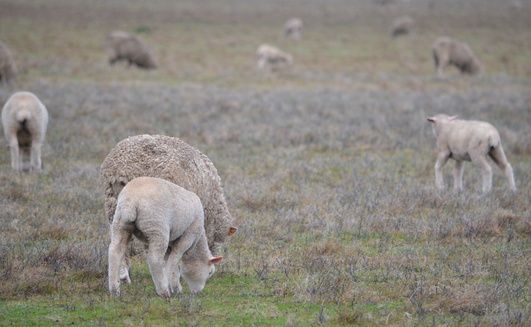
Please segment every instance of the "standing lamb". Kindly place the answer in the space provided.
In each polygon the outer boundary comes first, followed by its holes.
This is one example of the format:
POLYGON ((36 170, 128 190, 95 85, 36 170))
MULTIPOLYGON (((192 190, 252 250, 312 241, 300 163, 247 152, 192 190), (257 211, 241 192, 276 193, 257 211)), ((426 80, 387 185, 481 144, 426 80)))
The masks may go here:
POLYGON ((106 39, 106 42, 111 54, 109 58, 109 62, 112 66, 116 61, 124 60, 128 62, 129 66, 134 65, 143 69, 153 69, 157 68, 157 64, 155 58, 146 44, 138 37, 122 31, 116 31, 109 34, 106 39))
POLYGON ((17 68, 11 52, 9 48, 8 48, 6 44, 0 41, 0 85, 9 85, 16 78, 17 72, 17 68))
POLYGON ((267 44, 263 44, 259 46, 257 51, 258 61, 258 68, 261 70, 276 70, 286 65, 290 65, 293 63, 293 59, 292 55, 281 50, 275 47, 271 46, 267 44))
POLYGON ((111 242, 109 246, 109 289, 112 295, 120 296, 120 267, 133 234, 140 240, 147 244, 147 259, 151 275, 158 295, 167 298, 174 294, 183 291, 179 280, 180 276, 177 264, 182 257, 182 262, 180 270, 192 293, 202 292, 207 280, 211 277, 215 270, 214 263, 218 263, 222 258, 212 256, 207 243, 203 222, 204 218, 203 207, 198 196, 173 183, 162 179, 150 177, 140 177, 132 180, 124 187, 118 198, 117 206, 111 228, 111 242))
POLYGON ((11 155, 11 166, 15 171, 20 172, 23 168, 23 161, 24 157, 30 157, 30 165, 29 170, 33 172, 41 172, 42 168, 41 155, 41 148, 44 141, 48 122, 48 113, 46 108, 38 98, 33 94, 29 92, 17 92, 11 96, 5 104, 2 111, 2 123, 7 141, 8 139, 11 155))
POLYGON ((412 29, 414 24, 414 19, 409 16, 401 16, 403 17, 396 18, 393 22, 391 34, 392 38, 395 38, 402 35, 406 35, 410 33, 412 29))
POLYGON ((444 36, 437 38, 432 47, 433 57, 436 70, 439 77, 443 77, 443 70, 449 65, 453 65, 459 69, 462 74, 466 74, 475 75, 481 72, 482 68, 479 60, 473 52, 468 44, 462 41, 461 41, 444 36))
POLYGON ((301 37, 303 27, 303 23, 301 19, 295 17, 288 19, 284 25, 284 36, 287 38, 292 38, 298 41, 301 37))
MULTIPOLYGON (((233 219, 228 209, 221 184, 221 180, 214 165, 207 156, 178 138, 161 135, 138 135, 120 141, 107 156, 101 166, 100 180, 105 196, 105 213, 111 223, 115 212, 118 195, 125 185, 133 179, 137 177, 145 176, 161 178, 174 183, 198 195, 203 205, 205 218, 204 225, 210 251, 215 255, 219 254, 221 247, 227 236, 235 233, 237 228, 231 226, 233 219)), ((130 282, 128 271, 129 261, 127 256, 120 277, 130 282)))
POLYGON ((516 193, 516 188, 512 168, 505 155, 502 146, 499 134, 495 127, 489 123, 480 121, 472 121, 458 120, 456 116, 449 116, 440 114, 433 117, 429 117, 427 121, 431 122, 434 134, 437 139, 437 144, 439 151, 435 167, 436 184, 438 189, 443 190, 444 188, 442 169, 450 158, 454 159, 456 163, 454 171, 454 190, 461 191, 463 187, 462 184, 464 161, 471 161, 481 169, 483 182, 482 189, 484 194, 490 192, 492 185, 492 170, 486 159, 489 155, 503 172, 509 184, 510 189, 516 193))

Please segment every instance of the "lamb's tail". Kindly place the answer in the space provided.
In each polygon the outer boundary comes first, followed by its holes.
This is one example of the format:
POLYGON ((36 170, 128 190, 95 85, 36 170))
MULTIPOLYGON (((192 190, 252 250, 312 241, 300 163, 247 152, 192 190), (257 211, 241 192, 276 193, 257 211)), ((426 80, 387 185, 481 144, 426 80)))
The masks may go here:
POLYGON ((25 108, 16 112, 15 117, 16 121, 20 123, 23 123, 31 119, 32 115, 31 116, 31 111, 25 108))
POLYGON ((137 217, 137 206, 135 203, 129 202, 123 199, 119 199, 116 208, 113 220, 113 224, 117 224, 124 225, 131 224, 135 222, 137 217))

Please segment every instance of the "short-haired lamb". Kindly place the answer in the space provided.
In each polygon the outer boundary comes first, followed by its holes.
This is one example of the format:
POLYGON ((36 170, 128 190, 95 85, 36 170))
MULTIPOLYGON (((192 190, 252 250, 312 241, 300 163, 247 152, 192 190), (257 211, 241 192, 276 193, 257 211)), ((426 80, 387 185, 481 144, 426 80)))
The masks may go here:
POLYGON ((11 96, 5 104, 2 110, 2 123, 7 141, 9 142, 11 157, 11 166, 15 171, 19 172, 24 169, 23 162, 24 157, 30 157, 30 162, 29 171, 40 173, 42 169, 41 150, 45 138, 48 121, 48 113, 46 108, 42 102, 33 93, 27 92, 17 92, 11 96))
POLYGON ((284 36, 287 38, 292 38, 296 40, 298 40, 301 38, 303 26, 303 23, 301 19, 296 17, 295 17, 288 19, 284 25, 284 36))
POLYGON ((123 189, 119 195, 116 209, 111 227, 111 241, 109 247, 109 289, 112 295, 120 296, 120 266, 126 253, 127 247, 133 235, 147 245, 147 259, 151 275, 158 295, 165 298, 182 291, 178 262, 182 260, 180 272, 187 283, 192 293, 202 292, 207 280, 211 277, 215 270, 214 263, 221 261, 221 257, 213 257, 208 247, 203 222, 204 218, 203 207, 198 196, 173 183, 160 178, 146 177, 138 177, 129 182, 123 189))
POLYGON ((110 52, 109 63, 113 66, 117 61, 124 60, 130 65, 135 65, 140 68, 147 69, 153 69, 157 68, 156 60, 150 49, 143 40, 138 37, 128 33, 120 31, 115 31, 107 35, 106 42, 110 52))
POLYGON ((280 68, 286 65, 291 65, 293 62, 293 57, 292 55, 281 50, 268 44, 261 44, 257 50, 258 64, 258 68, 261 70, 275 70, 280 68))
POLYGON ((464 161, 470 161, 480 168, 482 173, 482 190, 484 194, 490 192, 492 185, 492 170, 486 159, 489 155, 503 172, 507 180, 512 191, 516 192, 513 170, 504 153, 499 134, 495 127, 489 123, 481 121, 469 121, 456 119, 458 116, 449 116, 442 114, 427 118, 432 125, 434 134, 437 139, 437 144, 439 151, 435 167, 436 184, 438 189, 444 190, 444 183, 442 169, 450 158, 456 161, 454 172, 454 190, 461 191, 463 187, 462 184, 464 161))
POLYGON ((432 52, 436 70, 439 77, 443 77, 443 70, 449 65, 453 65, 458 68, 461 73, 464 74, 474 75, 478 74, 483 70, 479 60, 467 43, 462 41, 450 38, 450 37, 443 36, 438 38, 437 38, 432 47, 432 52))
POLYGON ((406 35, 410 33, 411 32, 414 25, 414 21, 412 17, 408 16, 403 16, 395 19, 392 26, 391 33, 392 38, 395 38, 402 35, 406 35))

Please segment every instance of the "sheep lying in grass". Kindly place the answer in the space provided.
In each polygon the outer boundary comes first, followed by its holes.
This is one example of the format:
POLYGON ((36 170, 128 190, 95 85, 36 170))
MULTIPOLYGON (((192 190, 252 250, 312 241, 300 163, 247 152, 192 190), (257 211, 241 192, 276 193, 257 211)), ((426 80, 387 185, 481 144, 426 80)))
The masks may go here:
POLYGON ((490 123, 479 121, 468 121, 455 119, 457 116, 449 116, 440 114, 433 117, 429 117, 428 121, 432 123, 433 131, 437 140, 437 145, 440 151, 438 155, 435 167, 436 183, 438 189, 443 190, 444 188, 442 169, 450 158, 456 160, 454 172, 454 190, 458 191, 462 191, 462 181, 464 161, 471 161, 481 169, 483 182, 482 189, 484 194, 490 192, 492 185, 492 170, 486 159, 489 155, 503 172, 509 184, 510 189, 516 193, 516 188, 512 168, 504 153, 498 131, 490 123))
POLYGON ((112 295, 120 296, 120 265, 125 255, 127 247, 133 234, 140 240, 147 243, 147 259, 151 275, 158 295, 166 298, 182 290, 179 271, 177 264, 182 259, 180 270, 192 293, 202 292, 207 280, 215 271, 214 263, 218 263, 222 258, 212 256, 207 243, 203 222, 204 218, 203 207, 198 196, 173 183, 162 179, 149 177, 140 177, 132 180, 124 187, 119 196, 117 206, 111 228, 111 242, 109 248, 109 289, 112 295))
POLYGON ((396 18, 393 22, 391 34, 392 37, 395 38, 402 35, 406 35, 410 33, 412 29, 414 24, 414 20, 409 16, 401 16, 403 17, 396 18))
POLYGON ((293 59, 292 55, 281 50, 275 47, 271 46, 267 44, 263 44, 259 46, 257 51, 258 61, 258 68, 261 70, 275 70, 280 68, 286 65, 290 65, 293 63, 293 59))
POLYGON ((443 70, 449 65, 453 65, 459 69, 462 74, 474 75, 480 73, 482 69, 480 62, 467 43, 444 36, 438 38, 433 44, 432 49, 435 67, 439 77, 443 77, 443 70))
POLYGON ((284 36, 288 38, 292 38, 296 40, 299 40, 301 36, 302 32, 303 24, 302 20, 299 18, 294 18, 296 17, 288 19, 284 25, 284 36))
MULTIPOLYGON (((227 236, 235 233, 238 228, 232 227, 233 219, 228 209, 224 196, 220 178, 215 167, 208 157, 191 146, 177 138, 160 135, 138 135, 120 141, 108 155, 101 166, 100 180, 105 196, 105 209, 107 218, 112 222, 116 207, 116 202, 121 190, 128 182, 137 177, 146 176, 162 178, 178 185, 198 195, 203 205, 205 218, 204 222, 207 240, 211 252, 216 255, 220 252, 221 246, 227 236)), ((120 277, 130 283, 128 272, 129 261, 127 256, 120 277)))
POLYGON ((7 85, 12 83, 16 77, 17 73, 17 69, 11 52, 9 48, 4 43, 0 41, 0 84, 7 85))
POLYGON ((15 171, 20 172, 23 168, 23 161, 24 157, 30 157, 30 165, 29 170, 32 172, 41 172, 42 168, 41 155, 41 150, 45 137, 48 121, 48 113, 46 108, 38 98, 33 94, 29 92, 17 92, 11 96, 5 104, 2 111, 2 123, 5 135, 10 147, 11 157, 11 166, 15 171))
POLYGON ((140 68, 147 69, 153 69, 157 68, 156 60, 148 47, 140 38, 125 32, 120 31, 116 31, 109 34, 106 39, 106 42, 111 54, 109 58, 109 63, 112 65, 118 61, 123 60, 127 61, 129 65, 135 65, 140 68))

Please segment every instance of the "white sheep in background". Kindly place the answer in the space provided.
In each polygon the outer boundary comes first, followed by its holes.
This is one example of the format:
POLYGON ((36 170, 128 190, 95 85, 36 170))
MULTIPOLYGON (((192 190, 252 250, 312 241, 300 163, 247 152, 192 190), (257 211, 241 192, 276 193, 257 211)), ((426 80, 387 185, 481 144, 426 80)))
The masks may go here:
POLYGON ((258 64, 258 68, 261 70, 275 70, 280 68, 286 65, 290 65, 293 63, 293 59, 292 55, 281 50, 277 48, 267 44, 261 44, 257 50, 258 64))
POLYGON ((120 296, 120 266, 125 256, 126 250, 133 234, 140 240, 147 243, 147 259, 151 275, 158 295, 167 298, 174 294, 182 291, 178 266, 178 262, 182 259, 180 270, 192 293, 202 292, 207 280, 211 277, 215 270, 214 263, 218 263, 222 258, 212 256, 207 243, 204 226, 204 218, 203 207, 198 196, 173 183, 162 179, 150 177, 140 177, 132 180, 124 187, 119 196, 117 206, 111 228, 111 242, 109 246, 109 289, 112 295, 120 296))
POLYGON ((111 54, 109 58, 109 64, 114 65, 117 61, 124 60, 128 62, 129 66, 134 65, 140 68, 147 69, 154 69, 158 67, 154 56, 147 45, 138 37, 128 33, 120 31, 116 31, 109 34, 106 39, 107 46, 111 54))
POLYGON ((16 77, 17 73, 17 68, 11 52, 9 48, 8 48, 6 44, 0 41, 0 85, 2 84, 7 85, 11 84, 16 77))
MULTIPOLYGON (((112 222, 116 207, 116 202, 121 190, 128 182, 137 177, 145 176, 161 178, 174 183, 198 195, 203 205, 205 218, 204 222, 207 239, 210 250, 214 255, 219 254, 221 247, 227 236, 235 233, 238 228, 232 227, 233 219, 228 209, 221 184, 221 180, 214 165, 207 156, 178 138, 161 135, 138 135, 120 141, 107 156, 101 166, 100 177, 101 186, 105 195, 105 210, 107 218, 112 222)), ((130 283, 128 271, 129 261, 127 256, 120 277, 130 283)))
POLYGON ((401 16, 403 17, 396 18, 393 22, 392 28, 391 31, 391 35, 394 39, 395 38, 402 35, 406 35, 410 33, 414 25, 414 21, 412 17, 408 16, 401 16))
POLYGON ((459 69, 462 74, 477 75, 483 70, 479 60, 466 42, 461 41, 444 36, 441 37, 437 38, 432 47, 432 52, 436 70, 439 77, 443 77, 443 70, 449 65, 453 65, 459 69))
POLYGON ((456 116, 449 116, 440 114, 433 117, 429 117, 427 121, 431 122, 434 134, 437 139, 437 144, 439 151, 435 167, 436 183, 438 189, 443 190, 444 188, 442 169, 450 158, 456 160, 454 172, 454 190, 458 191, 462 191, 462 179, 463 175, 464 161, 471 161, 481 169, 483 182, 482 189, 484 194, 490 192, 492 185, 492 170, 486 159, 489 155, 503 172, 507 180, 512 191, 516 192, 516 188, 512 168, 505 155, 502 146, 499 134, 495 127, 489 123, 480 121, 472 121, 458 120, 456 116))
POLYGON ((5 104, 2 111, 2 123, 7 141, 8 141, 11 154, 11 166, 15 171, 20 172, 23 168, 23 161, 24 157, 30 157, 30 165, 29 170, 32 172, 41 172, 42 168, 41 155, 41 150, 45 137, 48 121, 48 113, 46 108, 38 98, 38 97, 29 92, 17 92, 11 96, 5 104))
POLYGON ((303 27, 303 23, 301 19, 295 17, 288 19, 284 25, 284 36, 287 38, 292 38, 298 41, 301 37, 303 27))

